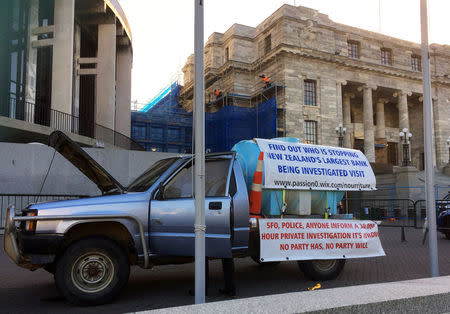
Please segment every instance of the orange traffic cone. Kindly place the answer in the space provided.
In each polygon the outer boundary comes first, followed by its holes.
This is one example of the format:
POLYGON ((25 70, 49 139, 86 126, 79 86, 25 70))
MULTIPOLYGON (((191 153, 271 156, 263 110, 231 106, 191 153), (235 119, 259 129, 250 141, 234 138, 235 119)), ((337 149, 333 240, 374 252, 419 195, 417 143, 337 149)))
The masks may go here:
POLYGON ((249 201, 250 215, 251 217, 256 216, 261 217, 261 204, 262 192, 263 170, 263 156, 264 156, 263 152, 260 152, 256 168, 254 175, 250 192, 249 201))

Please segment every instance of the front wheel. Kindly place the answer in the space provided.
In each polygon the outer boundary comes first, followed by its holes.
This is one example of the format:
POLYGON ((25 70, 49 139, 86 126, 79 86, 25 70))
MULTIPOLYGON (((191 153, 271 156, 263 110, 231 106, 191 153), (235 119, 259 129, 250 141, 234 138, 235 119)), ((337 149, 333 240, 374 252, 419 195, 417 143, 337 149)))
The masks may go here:
POLYGON ((109 302, 115 298, 122 290, 128 280, 130 268, 128 258, 124 251, 114 242, 108 239, 95 237, 97 238, 91 238, 83 239, 69 246, 57 263, 56 267, 55 278, 57 288, 68 301, 77 305, 97 305, 109 302))
POLYGON ((336 278, 340 274, 343 269, 345 265, 345 259, 341 259, 337 260, 318 260, 302 261, 298 261, 299 268, 305 275, 307 277, 312 280, 331 280, 336 278))

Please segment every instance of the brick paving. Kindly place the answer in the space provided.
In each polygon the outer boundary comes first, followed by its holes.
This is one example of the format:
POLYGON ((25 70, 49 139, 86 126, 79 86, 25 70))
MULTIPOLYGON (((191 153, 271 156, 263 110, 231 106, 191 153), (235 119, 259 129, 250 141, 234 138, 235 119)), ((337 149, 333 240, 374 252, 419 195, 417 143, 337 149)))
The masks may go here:
MULTIPOLYGON (((148 271, 136 267, 132 268, 130 280, 121 298, 112 304, 90 308, 72 307, 59 297, 54 285, 52 276, 42 270, 32 272, 16 267, 1 250, 0 257, 0 312, 34 312, 57 313, 63 311, 67 313, 128 312, 190 304, 195 301, 187 292, 193 287, 194 271, 194 264, 159 266, 148 271)), ((348 260, 343 272, 336 280, 321 283, 323 289, 338 287, 404 280, 428 277, 429 269, 428 244, 422 245, 422 230, 405 228, 406 242, 401 242, 401 228, 380 227, 380 234, 383 247, 386 253, 386 257, 348 260)), ((236 270, 238 297, 241 298, 299 291, 304 291, 318 283, 305 279, 295 262, 283 263, 274 267, 257 265, 249 258, 236 260, 236 270)), ((211 261, 210 266, 210 284, 207 302, 226 300, 216 292, 223 284, 220 261, 211 261)), ((450 240, 446 240, 442 234, 438 234, 439 263, 440 275, 450 275, 450 240)))

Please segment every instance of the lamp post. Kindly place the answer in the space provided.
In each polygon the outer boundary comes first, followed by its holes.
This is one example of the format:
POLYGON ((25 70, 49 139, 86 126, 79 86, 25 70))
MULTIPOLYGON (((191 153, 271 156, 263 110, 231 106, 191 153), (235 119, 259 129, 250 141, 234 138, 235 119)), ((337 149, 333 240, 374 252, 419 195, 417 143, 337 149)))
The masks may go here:
POLYGON ((413 135, 409 132, 408 128, 403 128, 403 130, 399 132, 399 135, 402 142, 403 148, 403 159, 402 166, 410 166, 410 153, 409 149, 410 143, 410 139, 412 136, 413 135))
MULTIPOLYGON (((339 147, 343 148, 343 144, 344 136, 346 132, 346 128, 344 127, 343 127, 342 123, 339 123, 337 127, 335 129, 337 136, 338 134, 338 139, 339 147)), ((348 198, 347 191, 345 191, 345 209, 347 215, 348 213, 348 198)))
POLYGON ((346 128, 344 127, 343 127, 342 123, 338 123, 340 124, 335 128, 336 133, 338 136, 339 143, 339 147, 343 147, 343 144, 344 136, 346 132, 346 128))
POLYGON ((450 164, 450 136, 449 136, 446 142, 447 142, 447 145, 449 149, 449 159, 448 163, 450 164))

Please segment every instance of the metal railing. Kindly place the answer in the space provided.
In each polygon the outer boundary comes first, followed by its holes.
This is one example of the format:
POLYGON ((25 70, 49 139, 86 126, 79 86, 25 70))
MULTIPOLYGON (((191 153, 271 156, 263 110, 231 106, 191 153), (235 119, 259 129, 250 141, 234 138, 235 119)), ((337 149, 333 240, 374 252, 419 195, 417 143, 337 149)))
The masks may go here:
POLYGON ((31 203, 40 202, 45 202, 65 200, 75 199, 79 198, 88 197, 85 195, 52 195, 44 194, 46 195, 28 194, 0 194, 0 233, 3 233, 4 226, 5 220, 6 210, 9 205, 14 205, 15 209, 21 210, 27 206, 31 203))
POLYGON ((17 102, 11 99, 11 109, 13 113, 8 116, 8 117, 24 121, 35 124, 51 127, 58 130, 81 135, 97 139, 99 141, 113 145, 124 149, 145 151, 145 149, 139 144, 128 137, 118 132, 106 127, 96 124, 91 127, 83 124, 84 128, 80 128, 80 119, 78 116, 52 109, 47 105, 41 105, 23 101, 17 102))
POLYGON ((391 199, 393 198, 383 199, 351 198, 345 199, 341 200, 343 204, 348 204, 348 213, 352 213, 355 218, 360 219, 383 220, 383 225, 398 226, 410 226, 412 227, 416 225, 415 205, 413 200, 409 199, 391 199))
MULTIPOLYGON (((415 227, 418 228, 423 228, 424 226, 425 219, 427 215, 426 200, 417 200, 414 205, 415 207, 416 220, 415 227)), ((439 214, 440 210, 445 210, 445 208, 450 207, 450 200, 446 199, 448 200, 436 200, 436 204, 435 208, 436 212, 436 216, 439 214)))
MULTIPOLYGON (((348 212, 358 219, 382 220, 384 226, 412 227, 417 228, 423 228, 427 213, 425 200, 420 200, 414 201, 410 199, 395 199, 391 198, 381 199, 350 198, 346 199, 342 200, 343 205, 348 204, 348 209, 342 208, 342 213, 348 212)), ((450 200, 436 200, 436 216, 444 206, 450 206, 450 200)))

